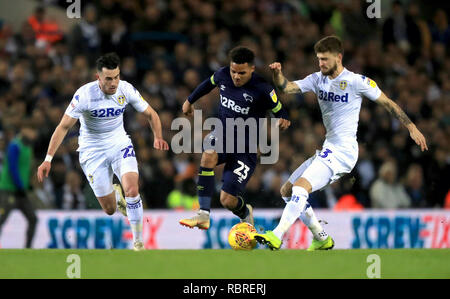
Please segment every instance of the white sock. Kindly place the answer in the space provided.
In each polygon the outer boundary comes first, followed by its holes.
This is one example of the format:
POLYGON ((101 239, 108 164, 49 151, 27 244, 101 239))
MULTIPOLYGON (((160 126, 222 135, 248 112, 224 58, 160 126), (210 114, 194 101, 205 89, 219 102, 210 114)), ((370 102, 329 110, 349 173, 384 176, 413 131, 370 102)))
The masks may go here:
POLYGON ((138 241, 142 241, 143 212, 143 208, 141 199, 139 195, 135 197, 125 197, 127 204, 127 214, 130 224, 131 229, 133 234, 133 242, 138 241))
MULTIPOLYGON (((301 221, 305 224, 312 233, 315 239, 322 241, 326 239, 328 235, 324 230, 317 219, 313 210, 309 203, 306 203, 305 208, 299 217, 301 221)), ((291 199, 291 197, 282 197, 282 198, 287 204, 291 199)))
POLYGON ((314 212, 312 208, 308 203, 306 207, 300 217, 302 221, 309 229, 312 233, 315 239, 322 241, 326 239, 328 235, 323 229, 316 217, 314 212))
POLYGON ((292 196, 290 201, 286 205, 283 212, 282 216, 278 225, 272 232, 281 240, 283 236, 297 219, 303 211, 305 207, 308 197, 308 192, 303 188, 295 185, 292 189, 292 196))

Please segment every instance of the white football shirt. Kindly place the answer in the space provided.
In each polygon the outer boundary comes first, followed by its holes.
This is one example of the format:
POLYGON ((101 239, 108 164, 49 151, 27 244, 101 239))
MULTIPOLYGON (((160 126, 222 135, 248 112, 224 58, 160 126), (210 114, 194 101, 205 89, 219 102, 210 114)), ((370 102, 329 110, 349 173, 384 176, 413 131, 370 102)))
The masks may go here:
POLYGON ((331 79, 327 76, 323 75, 320 71, 312 74, 301 80, 294 81, 303 93, 308 92, 315 92, 320 106, 324 125, 326 129, 326 139, 330 141, 339 142, 344 142, 352 139, 356 141, 356 135, 362 98, 364 96, 373 101, 377 100, 381 94, 381 91, 373 80, 365 76, 354 73, 344 68, 342 72, 335 78, 331 79))
POLYGON ((106 149, 129 138, 125 131, 123 123, 123 115, 126 105, 130 104, 139 112, 145 111, 149 104, 143 98, 133 85, 120 79, 116 93, 113 95, 108 95, 102 92, 99 86, 99 82, 95 81, 85 84, 76 91, 72 100, 65 112, 68 115, 73 118, 79 119, 80 123, 79 144, 77 151, 106 149))

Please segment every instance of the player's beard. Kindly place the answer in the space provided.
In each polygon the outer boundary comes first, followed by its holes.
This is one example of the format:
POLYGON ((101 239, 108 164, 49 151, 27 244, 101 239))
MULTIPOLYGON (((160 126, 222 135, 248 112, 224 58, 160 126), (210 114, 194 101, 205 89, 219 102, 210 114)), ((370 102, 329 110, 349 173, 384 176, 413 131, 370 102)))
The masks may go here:
POLYGON ((322 73, 324 76, 332 76, 337 70, 337 63, 335 63, 333 67, 332 67, 327 71, 324 72, 323 70, 322 73))

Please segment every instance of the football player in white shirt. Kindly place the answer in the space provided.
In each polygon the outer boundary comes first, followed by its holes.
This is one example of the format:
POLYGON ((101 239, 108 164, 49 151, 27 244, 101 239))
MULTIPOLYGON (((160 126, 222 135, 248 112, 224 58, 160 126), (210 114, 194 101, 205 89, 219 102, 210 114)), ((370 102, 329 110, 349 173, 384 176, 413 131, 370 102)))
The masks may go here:
POLYGON ((98 80, 85 84, 76 91, 74 96, 59 124, 52 135, 45 160, 39 167, 37 173, 38 180, 42 182, 44 177, 48 177, 51 167, 51 161, 67 133, 79 119, 80 123, 79 148, 78 147, 80 164, 101 206, 107 215, 113 215, 117 209, 123 214, 128 217, 133 235, 133 250, 144 250, 142 235, 143 210, 138 183, 139 179, 137 162, 131 140, 124 130, 123 115, 126 105, 131 104, 138 112, 142 113, 147 117, 154 136, 154 148, 160 150, 169 150, 168 143, 163 139, 160 119, 158 115, 130 83, 120 80, 120 60, 116 53, 110 53, 102 56, 96 62, 97 72, 96 76, 98 80), (125 194, 124 198, 120 185, 112 185, 114 174, 119 178, 125 194))
POLYGON ((313 234, 313 241, 308 250, 320 250, 333 249, 334 241, 322 228, 307 200, 310 193, 321 189, 334 182, 347 173, 351 172, 357 161, 358 155, 358 147, 356 135, 360 109, 363 96, 385 107, 389 112, 403 123, 409 131, 411 137, 423 151, 428 149, 425 138, 399 106, 385 95, 378 87, 374 81, 364 76, 351 72, 342 66, 343 51, 342 42, 336 36, 328 36, 317 42, 314 49, 319 62, 320 71, 309 75, 305 79, 292 82, 287 80, 282 73, 280 63, 276 62, 269 66, 272 71, 275 85, 286 93, 297 93, 314 92, 318 99, 326 132, 326 139, 321 150, 298 167, 281 189, 281 196, 287 202, 278 226, 272 231, 267 231, 263 234, 256 234, 255 238, 259 243, 266 244, 273 250, 280 249, 282 242, 282 237, 299 216, 313 234))

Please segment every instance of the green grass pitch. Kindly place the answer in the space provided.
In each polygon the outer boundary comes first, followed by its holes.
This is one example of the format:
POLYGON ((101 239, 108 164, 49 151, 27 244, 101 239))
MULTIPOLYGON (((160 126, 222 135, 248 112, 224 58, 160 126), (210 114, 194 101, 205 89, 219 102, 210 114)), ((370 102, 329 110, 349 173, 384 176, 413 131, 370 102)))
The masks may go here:
POLYGON ((81 278, 123 278, 196 279, 280 279, 317 278, 367 278, 367 268, 374 264, 374 260, 367 260, 368 256, 374 254, 379 256, 380 278, 450 278, 450 249, 379 249, 339 250, 308 252, 301 250, 284 250, 278 251, 262 250, 244 251, 222 250, 150 250, 139 252, 128 250, 91 250, 33 249, 29 250, 11 249, 0 249, 0 278, 67 278, 67 269, 72 263, 67 261, 68 255, 75 254, 80 257, 79 267, 81 278))

